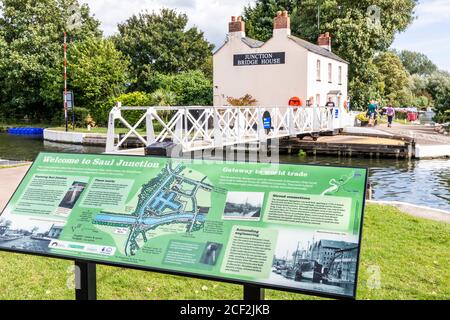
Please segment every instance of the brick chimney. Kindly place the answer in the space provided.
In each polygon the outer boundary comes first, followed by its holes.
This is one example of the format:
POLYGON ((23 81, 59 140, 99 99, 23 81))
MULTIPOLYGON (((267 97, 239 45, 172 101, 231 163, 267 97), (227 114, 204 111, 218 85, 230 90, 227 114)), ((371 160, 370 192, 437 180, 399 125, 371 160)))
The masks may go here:
POLYGON ((291 34, 290 25, 290 18, 287 11, 278 11, 276 16, 274 20, 274 26, 273 35, 276 36, 280 35, 284 36, 288 36, 291 34))
POLYGON ((326 50, 331 51, 331 38, 329 32, 325 32, 327 33, 321 34, 319 36, 318 41, 318 45, 323 48, 328 49, 326 50))
POLYGON ((241 16, 235 17, 237 16, 232 16, 231 18, 231 22, 229 22, 229 35, 233 37, 237 37, 240 38, 245 37, 245 22, 243 21, 241 16))

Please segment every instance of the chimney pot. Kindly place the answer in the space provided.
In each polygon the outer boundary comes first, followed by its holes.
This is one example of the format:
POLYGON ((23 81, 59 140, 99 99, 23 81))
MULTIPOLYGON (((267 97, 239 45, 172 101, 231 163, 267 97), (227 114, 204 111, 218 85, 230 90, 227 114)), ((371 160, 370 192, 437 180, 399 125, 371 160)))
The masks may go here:
POLYGON ((331 51, 331 37, 329 32, 324 32, 326 33, 322 34, 319 35, 317 44, 321 47, 326 49, 329 51, 331 51))
MULTIPOLYGON (((279 11, 278 10, 277 15, 274 20, 274 30, 279 29, 290 29, 290 18, 287 11, 279 11)), ((287 33, 290 34, 290 31, 287 33)))
POLYGON ((229 33, 235 35, 233 36, 241 37, 245 37, 245 22, 243 21, 241 16, 232 16, 231 18, 231 22, 229 22, 229 33))

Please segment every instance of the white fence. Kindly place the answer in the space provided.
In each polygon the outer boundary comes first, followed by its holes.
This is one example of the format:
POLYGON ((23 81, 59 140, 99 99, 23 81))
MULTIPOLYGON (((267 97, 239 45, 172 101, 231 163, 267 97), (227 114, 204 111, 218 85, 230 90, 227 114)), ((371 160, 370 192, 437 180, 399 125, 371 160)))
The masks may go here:
POLYGON ((316 134, 345 127, 352 120, 344 119, 344 115, 339 108, 321 107, 261 107, 255 106, 245 107, 225 106, 221 107, 203 106, 171 107, 122 107, 120 103, 110 111, 106 152, 111 153, 119 150, 126 140, 132 135, 136 136, 144 145, 148 146, 154 143, 170 140, 182 146, 183 152, 215 148, 244 143, 262 141, 269 139, 306 134, 316 134), (132 125, 126 119, 126 111, 141 111, 142 115, 137 122, 132 125), (129 130, 122 138, 116 141, 116 121, 120 121, 129 130), (266 112, 270 112, 271 124, 271 129, 264 129, 263 117, 266 112), (139 133, 138 128, 145 123, 145 136, 139 133), (160 129, 156 133, 155 128, 160 129))

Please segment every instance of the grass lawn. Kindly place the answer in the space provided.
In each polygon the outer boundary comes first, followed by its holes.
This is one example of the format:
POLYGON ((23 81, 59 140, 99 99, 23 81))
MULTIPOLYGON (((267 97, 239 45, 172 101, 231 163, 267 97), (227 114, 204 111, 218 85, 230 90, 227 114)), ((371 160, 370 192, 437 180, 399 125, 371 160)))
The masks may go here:
MULTIPOLYGON (((366 211, 357 299, 450 299, 450 261, 449 257, 450 237, 450 225, 412 217, 402 213, 392 207, 376 205, 368 205, 366 211), (380 286, 377 288, 373 270, 380 270, 380 286)), ((242 299, 242 286, 193 279, 125 269, 98 266, 98 299, 242 299)), ((70 269, 71 262, 6 253, 0 253, 0 300, 7 299, 73 299, 74 294, 67 286, 73 279, 70 269)), ((297 294, 268 290, 266 294, 267 299, 312 299, 313 297, 297 294)))

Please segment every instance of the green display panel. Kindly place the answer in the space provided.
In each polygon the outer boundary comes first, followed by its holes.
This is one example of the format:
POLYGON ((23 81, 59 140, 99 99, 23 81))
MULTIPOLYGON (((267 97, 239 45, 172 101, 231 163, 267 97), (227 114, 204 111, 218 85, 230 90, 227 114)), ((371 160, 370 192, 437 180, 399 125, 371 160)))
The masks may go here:
POLYGON ((74 259, 242 283, 256 284, 265 287, 329 296, 351 298, 355 296, 367 172, 364 168, 233 162, 202 161, 150 157, 40 153, 0 217, 0 250, 38 254, 48 256, 74 259))

